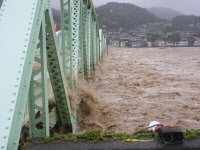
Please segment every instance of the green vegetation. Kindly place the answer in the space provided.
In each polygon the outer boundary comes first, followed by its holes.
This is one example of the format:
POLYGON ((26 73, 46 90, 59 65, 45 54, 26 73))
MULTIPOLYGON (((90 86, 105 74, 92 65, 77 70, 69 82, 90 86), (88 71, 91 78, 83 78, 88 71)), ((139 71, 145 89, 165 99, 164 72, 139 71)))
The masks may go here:
POLYGON ((199 32, 200 26, 199 27, 200 23, 200 17, 192 15, 188 15, 190 16, 178 16, 174 18, 171 22, 172 26, 168 26, 164 28, 164 32, 182 31, 190 31, 199 32))
POLYGON ((191 140, 196 139, 199 135, 200 137, 200 129, 198 130, 191 129, 193 130, 191 130, 185 129, 183 130, 184 132, 184 139, 187 140, 191 140))
MULTIPOLYGON (((156 138, 158 135, 158 133, 156 132, 145 131, 141 133, 139 133, 133 136, 134 135, 130 134, 117 133, 114 131, 107 131, 97 130, 91 131, 87 130, 83 133, 78 135, 74 134, 59 134, 55 133, 53 136, 42 140, 41 142, 44 143, 48 143, 53 141, 62 140, 70 140, 74 142, 77 142, 78 139, 88 142, 89 141, 97 142, 99 141, 103 141, 107 142, 112 141, 121 140, 123 141, 129 139, 133 140, 134 139, 138 139, 141 137, 156 138)), ((184 135, 184 139, 187 140, 191 140, 196 139, 199 135, 200 137, 200 130, 193 130, 183 129, 184 135)), ((20 141, 19 149, 22 150, 23 150, 28 146, 31 141, 31 139, 29 138, 27 138, 20 141)))
POLYGON ((180 40, 180 34, 178 33, 173 33, 173 34, 168 36, 168 37, 164 39, 164 41, 173 42, 179 42, 180 40))
POLYGON ((18 149, 20 150, 24 150, 25 149, 29 146, 30 142, 30 138, 25 138, 27 139, 20 140, 19 147, 18 149))
MULTIPOLYGON (((74 142, 75 142, 79 139, 86 141, 94 141, 92 142, 103 141, 107 142, 110 141, 122 140, 133 139, 138 139, 141 137, 143 137, 154 138, 158 136, 158 133, 156 132, 145 131, 141 133, 139 133, 133 136, 134 135, 129 134, 117 133, 114 131, 106 131, 98 130, 90 131, 86 130, 83 134, 78 135, 74 134, 70 134, 62 135, 55 133, 53 137, 46 138, 41 142, 46 143, 53 141, 60 140, 71 140, 74 142)), ((199 135, 200 137, 200 130, 192 130, 184 129, 184 139, 187 140, 191 140, 197 138, 199 135)))
POLYGON ((189 16, 181 15, 183 16, 179 16, 175 17, 172 21, 172 24, 177 25, 187 25, 200 23, 200 17, 192 15, 187 15, 189 16))
POLYGON ((71 140, 75 142, 78 140, 76 139, 81 139, 87 141, 91 141, 96 142, 101 140, 102 141, 106 141, 104 142, 111 141, 122 140, 133 139, 137 139, 143 136, 145 137, 152 138, 156 137, 157 135, 157 133, 153 133, 153 132, 146 131, 142 133, 137 133, 139 134, 132 136, 134 135, 129 134, 115 133, 115 131, 106 131, 98 130, 90 131, 86 130, 83 134, 77 135, 74 134, 60 135, 56 133, 55 133, 53 137, 47 138, 42 141, 43 143, 47 143, 52 141, 64 139, 67 140, 71 140))

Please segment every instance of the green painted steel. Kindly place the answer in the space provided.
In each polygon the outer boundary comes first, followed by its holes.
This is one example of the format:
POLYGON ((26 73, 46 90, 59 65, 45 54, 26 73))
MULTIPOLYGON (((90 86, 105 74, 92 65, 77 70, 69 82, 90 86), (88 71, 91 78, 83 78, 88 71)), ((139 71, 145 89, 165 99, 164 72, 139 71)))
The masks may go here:
POLYGON ((80 23, 79 28, 79 53, 78 68, 78 74, 80 79, 83 79, 84 77, 84 38, 83 40, 84 36, 84 16, 83 9, 84 11, 83 7, 84 7, 83 1, 80 1, 80 16, 79 14, 80 19, 79 17, 80 22, 79 25, 80 23))
POLYGON ((72 23, 71 16, 71 0, 60 0, 61 10, 61 23, 62 41, 62 56, 63 68, 67 82, 69 85, 71 90, 73 91, 74 89, 73 69, 73 63, 72 42, 72 26, 71 21, 72 23))
POLYGON ((72 71, 74 76, 72 76, 72 80, 73 79, 78 77, 78 66, 79 54, 80 44, 79 39, 80 41, 79 37, 80 21, 80 0, 72 0, 72 4, 71 19, 71 28, 72 26, 71 30, 72 46, 72 60, 73 66, 72 71))
POLYGON ((86 2, 84 1, 82 9, 83 9, 82 12, 82 17, 83 33, 83 61, 84 71, 84 75, 86 75, 87 77, 88 73, 88 61, 87 56, 88 58, 87 51, 87 42, 88 44, 87 39, 87 0, 86 2))
POLYGON ((87 63, 86 67, 87 65, 86 71, 86 75, 89 76, 90 76, 91 70, 91 33, 92 23, 91 25, 92 21, 92 14, 91 10, 92 11, 90 7, 89 9, 87 9, 86 24, 86 38, 85 36, 86 40, 86 59, 87 63))
POLYGON ((57 106, 59 118, 61 123, 61 125, 65 130, 66 131, 70 132, 74 132, 74 127, 72 123, 72 118, 70 104, 67 90, 66 85, 66 81, 64 75, 63 69, 62 69, 58 51, 57 52, 57 47, 55 39, 55 33, 53 27, 53 20, 51 11, 47 10, 46 9, 45 16, 46 28, 46 32, 47 38, 46 36, 47 54, 47 66, 50 78, 52 85, 53 90, 57 106))
POLYGON ((91 46, 90 57, 90 69, 92 74, 93 72, 95 67, 94 64, 94 38, 93 40, 94 34, 94 21, 92 16, 91 21, 91 26, 90 30, 92 31, 90 31, 91 33, 90 37, 91 35, 91 40, 90 38, 91 42, 91 46))
POLYGON ((29 100, 30 137, 42 137, 49 136, 49 117, 47 97, 47 74, 46 69, 47 67, 51 81, 56 102, 57 115, 53 115, 52 126, 58 120, 66 131, 71 132, 75 132, 76 128, 76 117, 71 114, 77 111, 71 110, 67 87, 67 83, 71 90, 74 91, 74 80, 78 77, 91 76, 96 64, 100 59, 106 47, 106 40, 103 36, 102 30, 99 30, 99 27, 95 9, 91 0, 60 0, 61 4, 61 13, 62 61, 60 58, 60 53, 58 49, 58 43, 55 36, 54 25, 51 11, 49 10, 50 0, 21 0, 19 6, 17 1, 4 0, 0 13, 0 41, 4 41, 0 45, 0 49, 3 49, 0 56, 1 75, 0 82, 0 98, 1 96, 0 105, 0 149, 5 150, 16 150, 18 145, 27 99, 29 100), (40 68, 33 71, 34 57, 36 62, 40 64, 40 68), (39 36, 40 55, 35 57, 38 41, 39 36), (40 92, 34 91, 36 85, 40 92), (42 130, 36 126, 42 125, 42 130), (57 120, 54 116, 58 116, 57 120), (8 29, 10 34, 7 34, 8 29), (41 26, 43 20, 43 25, 41 26))
POLYGON ((93 43, 94 55, 93 53, 94 61, 94 68, 96 66, 97 60, 97 25, 95 20, 93 23, 93 43))
POLYGON ((22 5, 18 5, 16 1, 4 1, 1 8, 0 13, 0 41, 4 41, 0 45, 1 52, 0 59, 1 72, 0 99, 0 110, 1 108, 0 117, 0 148, 3 150, 13 150, 17 149, 22 125, 26 103, 32 71, 33 63, 34 59, 34 55, 36 48, 40 25, 42 18, 42 14, 44 3, 44 1, 38 0, 20 0, 22 5), (7 32, 9 29, 9 35, 7 32), (13 14, 13 9, 15 11, 13 14), (40 22, 39 24, 38 19, 40 22))
POLYGON ((28 109, 29 107, 29 133, 30 137, 48 137, 49 135, 49 119, 48 112, 49 112, 48 108, 48 104, 47 83, 47 68, 46 61, 47 63, 46 54, 46 43, 45 20, 43 19, 40 30, 39 40, 38 47, 39 51, 40 52, 36 53, 35 59, 35 63, 37 63, 37 69, 36 66, 33 70, 33 71, 30 83, 29 94, 28 109), (36 86, 38 91, 34 90, 36 86))
MULTIPOLYGON (((97 61, 100 61, 100 40, 98 36, 97 39, 97 61)), ((97 29, 97 33, 99 33, 99 31, 97 29)))

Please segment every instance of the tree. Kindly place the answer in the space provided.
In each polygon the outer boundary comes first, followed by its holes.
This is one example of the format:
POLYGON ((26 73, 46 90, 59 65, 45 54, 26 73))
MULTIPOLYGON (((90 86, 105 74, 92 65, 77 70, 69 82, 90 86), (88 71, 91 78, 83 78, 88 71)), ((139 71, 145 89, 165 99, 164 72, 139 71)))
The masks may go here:
POLYGON ((174 46, 175 42, 179 42, 180 40, 180 34, 176 32, 174 33, 171 35, 170 35, 165 39, 169 42, 172 42, 174 46))

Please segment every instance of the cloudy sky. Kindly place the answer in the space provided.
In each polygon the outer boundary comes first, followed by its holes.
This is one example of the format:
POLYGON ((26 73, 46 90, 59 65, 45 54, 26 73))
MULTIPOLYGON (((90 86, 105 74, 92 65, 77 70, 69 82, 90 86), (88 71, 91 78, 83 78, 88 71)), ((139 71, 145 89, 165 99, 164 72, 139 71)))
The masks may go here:
MULTIPOLYGON (((200 0, 93 0, 95 6, 99 6, 105 4, 109 2, 120 2, 131 3, 139 6, 144 8, 157 7, 166 7, 171 8, 175 10, 185 14, 189 14, 200 15, 200 0)), ((58 0, 52 0, 52 5, 54 8, 58 8, 59 7, 58 0)))

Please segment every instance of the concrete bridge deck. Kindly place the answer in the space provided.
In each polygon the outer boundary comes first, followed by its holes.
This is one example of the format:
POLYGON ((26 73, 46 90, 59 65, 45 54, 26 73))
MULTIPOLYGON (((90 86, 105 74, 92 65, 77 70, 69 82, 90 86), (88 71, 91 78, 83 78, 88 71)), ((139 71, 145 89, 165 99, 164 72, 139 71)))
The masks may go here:
POLYGON ((105 142, 101 141, 97 143, 89 142, 90 143, 79 141, 76 142, 78 143, 74 143, 69 141, 55 141, 51 143, 45 144, 37 143, 31 143, 29 147, 26 148, 26 150, 200 150, 200 137, 199 137, 195 140, 189 141, 185 141, 184 144, 180 144, 171 146, 161 146, 160 141, 159 143, 155 138, 153 142, 143 143, 145 142, 134 142, 124 143, 123 145, 122 141, 109 142, 105 142))

